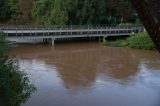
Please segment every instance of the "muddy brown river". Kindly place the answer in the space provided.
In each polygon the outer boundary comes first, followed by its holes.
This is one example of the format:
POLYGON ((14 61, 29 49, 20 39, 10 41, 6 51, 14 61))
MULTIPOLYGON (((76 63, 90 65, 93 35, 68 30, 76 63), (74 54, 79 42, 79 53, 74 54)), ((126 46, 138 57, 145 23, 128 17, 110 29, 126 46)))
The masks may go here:
POLYGON ((19 62, 20 68, 27 73, 32 83, 37 87, 37 91, 31 95, 31 98, 25 103, 21 106, 160 106, 160 53, 153 51, 139 50, 135 49, 123 48, 116 48, 104 46, 100 44, 96 43, 68 43, 64 44, 56 44, 54 47, 49 45, 25 45, 17 46, 12 50, 11 55, 17 58, 19 62))

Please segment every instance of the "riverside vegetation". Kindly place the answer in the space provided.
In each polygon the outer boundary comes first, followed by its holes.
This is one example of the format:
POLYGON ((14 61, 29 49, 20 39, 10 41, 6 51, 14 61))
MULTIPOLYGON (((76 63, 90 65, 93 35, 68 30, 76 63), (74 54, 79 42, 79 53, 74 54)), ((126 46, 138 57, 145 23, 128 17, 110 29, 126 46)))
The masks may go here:
POLYGON ((19 68, 18 64, 15 60, 10 58, 6 55, 10 48, 8 43, 5 41, 4 34, 2 33, 0 33, 0 106, 20 106, 20 104, 25 102, 36 89, 30 82, 26 74, 22 72, 19 68))
POLYGON ((131 36, 125 39, 119 39, 115 41, 111 42, 107 42, 104 44, 116 47, 124 47, 128 46, 127 47, 140 49, 151 50, 155 49, 155 45, 154 44, 150 38, 147 32, 139 32, 139 33, 131 35, 131 36))

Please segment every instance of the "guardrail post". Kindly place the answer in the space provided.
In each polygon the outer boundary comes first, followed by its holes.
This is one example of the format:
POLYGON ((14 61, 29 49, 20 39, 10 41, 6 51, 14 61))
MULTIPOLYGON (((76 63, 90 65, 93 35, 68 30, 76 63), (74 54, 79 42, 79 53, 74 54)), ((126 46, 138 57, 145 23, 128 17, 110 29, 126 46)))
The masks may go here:
POLYGON ((9 34, 8 33, 8 29, 6 27, 7 37, 9 34))
POLYGON ((44 31, 44 27, 43 30, 43 37, 45 35, 44 31))
POLYGON ((71 36, 73 33, 72 34, 73 30, 72 25, 71 24, 71 36))
POLYGON ((35 36, 37 36, 37 32, 35 27, 35 36))
POLYGON ((62 30, 60 26, 59 30, 60 28, 60 32, 59 35, 61 36, 62 35, 61 32, 63 29, 62 30))
POLYGON ((23 28, 21 28, 21 34, 23 37, 23 28))
POLYGON ((89 26, 88 24, 87 34, 89 37, 89 26))
POLYGON ((29 28, 30 30, 30 37, 31 35, 31 28, 29 28))
POLYGON ((102 32, 103 28, 102 26, 101 29, 101 35, 103 34, 103 30, 102 32))
POLYGON ((48 30, 48 37, 50 35, 49 32, 49 27, 48 30))
POLYGON ((82 28, 80 28, 80 35, 83 35, 82 28))
POLYGON ((16 30, 16 37, 18 35, 17 31, 17 27, 16 30))
MULTIPOLYGON (((70 28, 66 27, 66 30, 68 30, 70 28)), ((69 35, 68 31, 66 31, 67 34, 68 35, 69 35)))

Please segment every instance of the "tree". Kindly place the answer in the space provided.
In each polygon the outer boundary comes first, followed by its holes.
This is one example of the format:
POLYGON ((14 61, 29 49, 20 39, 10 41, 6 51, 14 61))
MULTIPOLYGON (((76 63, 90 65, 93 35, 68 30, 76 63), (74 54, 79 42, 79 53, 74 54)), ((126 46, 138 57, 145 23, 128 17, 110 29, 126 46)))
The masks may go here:
POLYGON ((3 11, 0 11, 0 22, 10 22, 22 24, 31 24, 31 23, 38 26, 42 26, 63 25, 68 25, 68 24, 72 25, 76 25, 83 24, 83 25, 90 24, 94 25, 101 24, 118 24, 122 22, 126 23, 129 22, 134 22, 138 19, 135 15, 134 9, 132 9, 131 5, 129 1, 130 0, 65 0, 65 3, 64 0, 1 0, 0 3, 0 9, 3 11))
POLYGON ((4 22, 8 21, 11 17, 11 12, 9 6, 9 1, 7 0, 0 0, 0 22, 4 22))
POLYGON ((110 0, 106 1, 108 2, 108 7, 115 12, 117 19, 117 20, 119 23, 126 22, 133 22, 134 23, 137 19, 136 14, 135 16, 135 12, 131 5, 130 0, 110 0))

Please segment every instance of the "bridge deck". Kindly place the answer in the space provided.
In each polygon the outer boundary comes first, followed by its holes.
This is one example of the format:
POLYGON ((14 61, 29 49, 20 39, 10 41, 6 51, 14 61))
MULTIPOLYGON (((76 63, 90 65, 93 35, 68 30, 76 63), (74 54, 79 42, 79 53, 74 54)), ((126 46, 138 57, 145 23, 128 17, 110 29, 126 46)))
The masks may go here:
POLYGON ((67 27, 63 28, 65 27, 43 28, 10 28, 11 29, 5 28, 0 28, 0 31, 4 32, 6 34, 6 38, 10 39, 14 38, 15 39, 43 39, 50 38, 48 39, 65 38, 82 37, 100 37, 117 36, 127 36, 144 30, 143 26, 139 26, 139 25, 137 26, 121 26, 103 27, 67 27))

